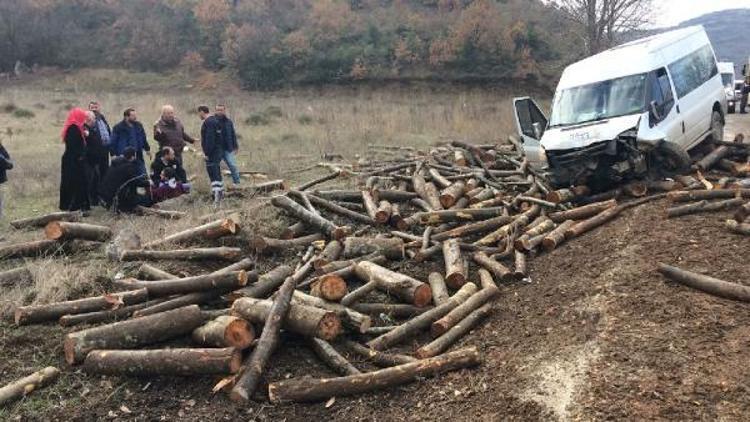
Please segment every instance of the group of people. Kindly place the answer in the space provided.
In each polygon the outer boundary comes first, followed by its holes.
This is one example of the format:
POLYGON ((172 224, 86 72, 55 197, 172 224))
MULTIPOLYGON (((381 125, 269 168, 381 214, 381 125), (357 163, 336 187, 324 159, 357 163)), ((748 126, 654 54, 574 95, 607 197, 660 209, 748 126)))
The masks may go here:
MULTIPOLYGON (((188 143, 193 144, 199 141, 187 134, 181 121, 176 117, 174 107, 167 105, 163 106, 160 119, 153 126, 153 138, 158 145, 158 150, 153 158, 144 126, 138 121, 136 110, 130 107, 124 111, 122 121, 111 127, 102 113, 98 102, 92 100, 87 111, 80 108, 70 110, 62 131, 62 138, 65 145, 65 151, 62 158, 59 209, 66 211, 88 211, 92 206, 101 205, 119 212, 131 212, 139 206, 151 206, 159 202, 190 192, 191 188, 183 163, 183 152, 188 143), (149 174, 144 155, 151 161, 149 174)), ((226 114, 226 105, 218 104, 213 115, 207 106, 198 106, 198 113, 202 121, 200 142, 214 200, 217 204, 223 199, 224 186, 220 166, 221 161, 225 161, 231 173, 234 184, 240 184, 240 177, 236 162, 236 154, 239 148, 233 123, 226 114)), ((0 183, 2 183, 4 172, 0 161, 0 183)))

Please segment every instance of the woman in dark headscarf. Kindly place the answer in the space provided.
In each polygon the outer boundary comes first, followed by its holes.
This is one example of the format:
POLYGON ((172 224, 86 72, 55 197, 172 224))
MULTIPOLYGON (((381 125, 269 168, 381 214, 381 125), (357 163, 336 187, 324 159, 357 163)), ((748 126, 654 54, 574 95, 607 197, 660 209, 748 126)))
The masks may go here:
POLYGON ((60 200, 59 209, 66 211, 90 211, 90 202, 88 196, 88 190, 86 170, 86 139, 87 133, 84 125, 94 123, 89 113, 80 108, 73 108, 69 113, 62 131, 62 138, 65 145, 65 151, 62 157, 60 193, 60 200))

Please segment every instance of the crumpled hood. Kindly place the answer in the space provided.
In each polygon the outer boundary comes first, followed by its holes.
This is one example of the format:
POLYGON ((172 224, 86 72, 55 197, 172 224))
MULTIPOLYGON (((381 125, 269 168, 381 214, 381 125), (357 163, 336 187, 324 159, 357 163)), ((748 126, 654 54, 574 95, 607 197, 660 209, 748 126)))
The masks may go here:
POLYGON ((565 150, 585 147, 603 141, 615 139, 619 134, 633 128, 637 128, 639 120, 644 115, 638 114, 618 117, 596 122, 592 122, 574 126, 568 126, 551 128, 546 130, 542 137, 541 144, 546 150, 565 150))

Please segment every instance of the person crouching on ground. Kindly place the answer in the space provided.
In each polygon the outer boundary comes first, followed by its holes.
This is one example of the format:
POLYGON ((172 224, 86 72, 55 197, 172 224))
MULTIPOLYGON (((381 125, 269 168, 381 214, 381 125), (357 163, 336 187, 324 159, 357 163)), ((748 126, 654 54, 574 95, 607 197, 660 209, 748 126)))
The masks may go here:
POLYGON ((150 206, 152 202, 150 197, 138 194, 137 187, 149 188, 151 184, 146 175, 141 172, 140 166, 137 160, 137 155, 135 149, 131 147, 127 147, 123 150, 123 154, 113 159, 109 170, 99 187, 100 198, 108 208, 116 212, 131 212, 138 206, 150 206))
POLYGON ((61 168, 60 195, 59 208, 63 211, 90 211, 88 184, 86 154, 86 140, 89 135, 85 125, 91 126, 94 122, 94 116, 92 112, 88 112, 80 108, 74 108, 69 112, 62 131, 62 139, 65 145, 65 151, 62 157, 61 168))
POLYGON ((157 154, 151 166, 151 179, 156 187, 158 186, 161 180, 161 173, 166 168, 170 168, 174 169, 176 176, 175 176, 178 181, 182 183, 187 183, 187 175, 180 161, 177 159, 175 151, 173 148, 167 146, 162 148, 157 154))
POLYGON ((186 194, 190 193, 191 187, 190 183, 183 183, 177 179, 175 169, 168 167, 162 170, 158 187, 152 188, 152 199, 154 203, 160 202, 186 194))
POLYGON ((3 186, 7 181, 7 170, 11 170, 13 167, 13 163, 9 154, 0 141, 0 219, 4 218, 3 217, 4 201, 4 190, 3 186))

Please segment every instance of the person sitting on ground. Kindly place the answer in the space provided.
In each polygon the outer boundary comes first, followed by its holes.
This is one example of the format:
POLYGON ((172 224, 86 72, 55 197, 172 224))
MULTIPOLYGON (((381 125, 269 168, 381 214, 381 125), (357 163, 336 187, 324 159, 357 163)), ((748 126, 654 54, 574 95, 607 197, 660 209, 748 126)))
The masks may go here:
POLYGON ((2 185, 7 182, 7 170, 11 170, 13 167, 13 163, 9 154, 0 141, 0 220, 3 216, 4 191, 2 185))
POLYGON ((187 134, 181 121, 176 117, 174 107, 166 105, 162 107, 161 118, 154 124, 154 138, 162 150, 166 147, 171 147, 178 162, 182 163, 182 154, 187 142, 188 143, 194 144, 197 140, 187 134))
POLYGON ((156 187, 158 186, 161 179, 161 173, 166 168, 171 168, 175 171, 177 180, 182 183, 186 183, 188 182, 186 173, 181 163, 177 158, 174 149, 168 146, 161 149, 157 154, 151 166, 151 179, 156 187))
POLYGON ((181 183, 176 177, 176 172, 172 167, 167 167, 162 170, 158 187, 152 188, 151 192, 151 196, 154 203, 160 202, 186 194, 190 193, 191 187, 190 183, 181 183))
POLYGON ((152 202, 149 197, 138 194, 137 187, 150 188, 150 183, 146 176, 141 172, 140 166, 137 161, 135 148, 130 147, 126 147, 121 155, 112 160, 111 166, 101 183, 99 189, 100 198, 104 203, 107 208, 117 212, 131 212, 139 205, 146 206, 150 206, 152 202))

